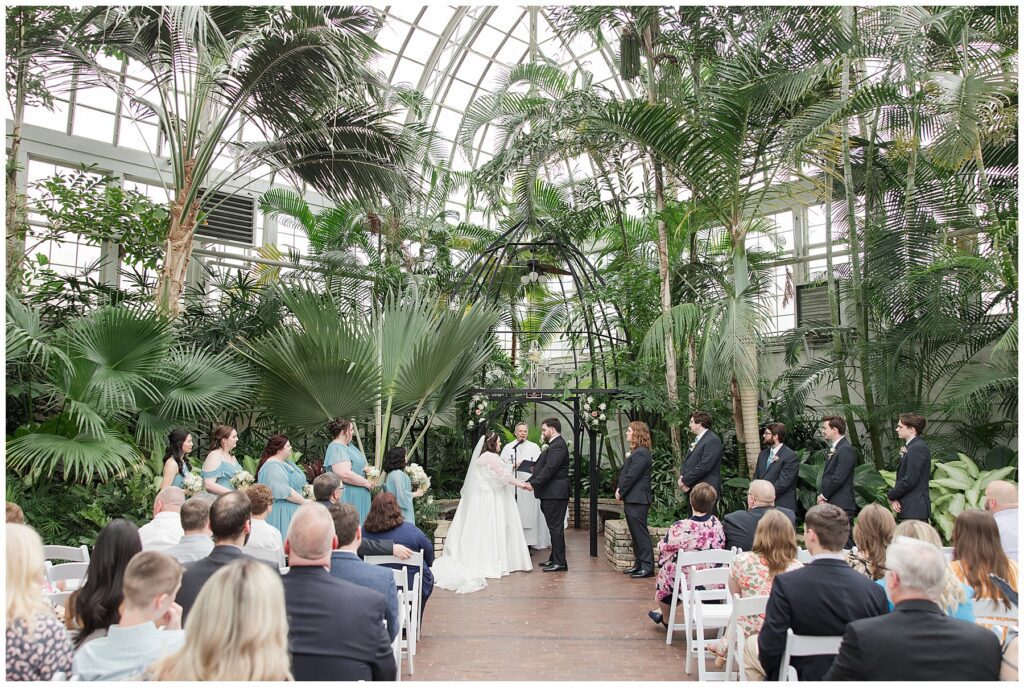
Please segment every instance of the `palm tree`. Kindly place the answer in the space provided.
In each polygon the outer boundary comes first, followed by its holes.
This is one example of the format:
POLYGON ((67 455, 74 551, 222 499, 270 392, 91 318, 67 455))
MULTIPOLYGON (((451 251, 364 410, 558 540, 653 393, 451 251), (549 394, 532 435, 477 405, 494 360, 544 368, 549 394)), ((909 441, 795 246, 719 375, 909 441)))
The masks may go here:
POLYGON ((335 198, 374 197, 409 186, 400 168, 406 152, 401 139, 370 98, 377 85, 364 66, 377 48, 368 35, 378 22, 369 8, 338 7, 202 6, 96 8, 83 24, 81 43, 64 46, 73 66, 87 70, 93 80, 114 89, 140 117, 155 117, 168 147, 172 199, 164 263, 157 286, 156 301, 170 315, 177 316, 196 225, 211 208, 213 195, 228 185, 247 185, 259 166, 266 165, 335 198), (119 51, 146 72, 149 78, 139 88, 126 84, 99 64, 86 49, 92 46, 119 51), (240 135, 244 126, 253 128, 266 140, 250 143, 240 135), (219 169, 218 156, 233 156, 230 169, 219 169))

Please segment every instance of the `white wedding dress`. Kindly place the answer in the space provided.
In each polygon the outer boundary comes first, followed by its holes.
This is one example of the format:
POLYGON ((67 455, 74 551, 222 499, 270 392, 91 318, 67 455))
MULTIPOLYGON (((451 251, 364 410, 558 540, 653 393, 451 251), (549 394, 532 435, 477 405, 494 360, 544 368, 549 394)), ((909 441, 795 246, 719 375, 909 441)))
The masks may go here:
POLYGON ((498 455, 490 452, 481 453, 482 438, 474 452, 461 493, 461 499, 448 532, 442 554, 432 566, 436 586, 461 593, 469 593, 481 590, 487 586, 486 578, 498 578, 516 571, 530 571, 532 565, 518 510, 511 491, 506 487, 516 480, 505 467, 498 455))

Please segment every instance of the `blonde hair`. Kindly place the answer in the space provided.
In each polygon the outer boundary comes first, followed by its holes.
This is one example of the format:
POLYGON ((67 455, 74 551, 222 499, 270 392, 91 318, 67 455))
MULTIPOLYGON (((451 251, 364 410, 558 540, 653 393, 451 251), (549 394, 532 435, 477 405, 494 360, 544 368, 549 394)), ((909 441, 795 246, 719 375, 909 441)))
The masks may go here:
POLYGON ((889 510, 876 503, 871 503, 861 511, 854 525, 852 535, 860 553, 867 563, 873 580, 877 580, 884 576, 887 547, 892 543, 896 526, 895 519, 889 510))
POLYGON ((10 630, 19 620, 25 624, 27 637, 31 639, 34 631, 37 614, 49 612, 48 604, 43 598, 43 577, 45 570, 41 538, 36 531, 27 525, 6 523, 6 552, 7 604, 6 629, 10 630))
POLYGON ((185 623, 186 642, 180 650, 158 661, 151 669, 151 678, 162 681, 291 681, 287 620, 283 585, 277 572, 259 560, 246 558, 234 561, 220 569, 203 585, 185 623), (231 651, 222 651, 224 646, 231 647, 231 651))
MULTIPOLYGON (((962 585, 950 566, 947 565, 947 577, 945 586, 940 596, 939 605, 948 615, 952 615, 959 606, 967 601, 967 597, 962 585)), ((942 541, 937 531, 928 523, 918 520, 907 520, 899 523, 896 528, 894 536, 903 536, 927 542, 941 549, 942 541)))
POLYGON ((766 512, 760 520, 756 528, 752 550, 763 558, 767 566, 770 579, 786 570, 796 560, 798 551, 795 529, 790 521, 781 511, 773 509, 766 512))

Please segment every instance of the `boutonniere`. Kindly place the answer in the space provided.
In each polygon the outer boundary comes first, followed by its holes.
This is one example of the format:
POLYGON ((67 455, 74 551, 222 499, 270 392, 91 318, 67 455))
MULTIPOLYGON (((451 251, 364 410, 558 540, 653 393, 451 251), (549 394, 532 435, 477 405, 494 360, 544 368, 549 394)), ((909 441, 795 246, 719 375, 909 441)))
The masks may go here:
POLYGON ((541 452, 542 452, 546 451, 549 447, 549 444, 545 443, 543 444, 542 444, 540 448, 541 452))
POLYGON ((692 451, 695 447, 697 444, 699 440, 695 438, 690 444, 689 446, 689 450, 692 451))
POLYGON ((905 455, 907 452, 907 448, 906 446, 902 446, 901 448, 900 446, 899 452, 901 456, 905 455))
POLYGON ((830 447, 827 454, 828 458, 831 458, 836 452, 836 448, 834 447, 830 447))

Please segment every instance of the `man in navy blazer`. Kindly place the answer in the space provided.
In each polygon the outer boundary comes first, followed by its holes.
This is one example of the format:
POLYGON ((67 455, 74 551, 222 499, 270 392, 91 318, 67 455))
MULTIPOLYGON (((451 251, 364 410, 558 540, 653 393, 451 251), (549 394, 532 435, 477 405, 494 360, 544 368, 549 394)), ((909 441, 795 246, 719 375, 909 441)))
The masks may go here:
POLYGON ((882 681, 959 682, 994 681, 999 679, 1001 657, 1000 644, 995 633, 974 623, 947 616, 939 605, 948 575, 945 557, 939 548, 927 542, 900 536, 887 548, 885 585, 894 605, 893 612, 880 616, 858 620, 848 624, 837 656, 823 679, 831 681, 882 681))
POLYGON ((386 603, 386 617, 389 636, 393 642, 398 633, 399 625, 397 590, 393 569, 367 563, 359 558, 358 552, 362 539, 358 511, 353 505, 346 503, 337 503, 330 506, 329 511, 333 519, 338 548, 332 552, 330 572, 332 576, 383 593, 386 603))
POLYGON ((887 495, 893 509, 901 520, 915 519, 929 522, 931 513, 929 483, 931 468, 930 451, 928 446, 921 437, 926 425, 926 419, 915 413, 900 414, 896 430, 899 438, 906 442, 898 468, 895 484, 887 495))
POLYGON ((856 465, 856 459, 853 448, 846 436, 846 422, 842 417, 829 416, 822 419, 822 432, 829 445, 825 468, 822 475, 819 494, 817 498, 818 505, 826 502, 837 506, 844 510, 852 521, 857 512, 857 507, 854 495, 854 472, 856 465))
POLYGON ((687 493, 698 483, 705 482, 714 488, 720 499, 722 494, 720 471, 723 449, 722 440, 710 429, 712 421, 710 414, 704 411, 695 411, 690 417, 689 430, 695 436, 682 466, 678 486, 687 493))
MULTIPOLYGON (((844 511, 833 504, 820 504, 807 511, 805 523, 805 538, 807 550, 812 554, 812 561, 802 568, 779 574, 774 578, 760 635, 748 643, 746 655, 748 668, 755 671, 760 667, 769 680, 777 680, 789 628, 797 635, 826 636, 841 636, 849 622, 888 613, 888 602, 883 588, 867 577, 853 570, 840 553, 849 534, 850 525, 844 511), (753 657, 752 648, 756 641, 757 654, 753 657)), ((800 681, 819 681, 831 665, 833 656, 794 657, 790 663, 797 670, 800 681)))
POLYGON ((723 524, 726 548, 736 547, 743 551, 752 551, 757 527, 763 516, 770 510, 780 510, 789 520, 795 529, 796 523, 795 513, 787 508, 778 507, 774 499, 774 488, 770 481, 754 479, 749 485, 747 497, 747 509, 730 513, 723 518, 723 524))
POLYGON ((782 508, 786 508, 795 513, 797 504, 797 485, 799 470, 798 458, 795 452, 783 443, 786 435, 785 424, 776 422, 767 424, 763 434, 763 440, 766 447, 759 455, 755 469, 754 478, 771 482, 775 490, 775 506, 782 508))
POLYGON ((383 594, 334 577, 330 574, 331 554, 337 543, 333 521, 327 509, 315 502, 299 506, 293 517, 284 543, 285 551, 289 556, 289 573, 282 575, 289 629, 289 648, 292 658, 292 673, 297 681, 393 681, 398 673, 388 633, 385 627, 386 603, 383 594))

